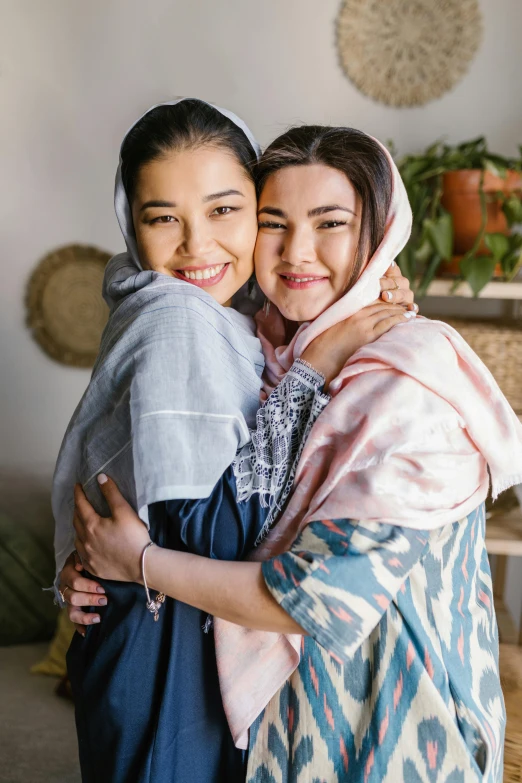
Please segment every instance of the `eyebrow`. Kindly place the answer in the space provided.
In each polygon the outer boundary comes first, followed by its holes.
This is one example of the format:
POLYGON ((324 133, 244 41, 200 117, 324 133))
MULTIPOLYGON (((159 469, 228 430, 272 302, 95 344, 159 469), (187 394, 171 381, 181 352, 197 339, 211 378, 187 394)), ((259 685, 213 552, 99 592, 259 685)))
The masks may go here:
POLYGON ((339 210, 350 213, 356 217, 356 213, 351 209, 337 204, 333 204, 314 208, 308 212, 308 217, 314 217, 322 215, 330 212, 339 210))
POLYGON ((239 191, 235 189, 230 189, 216 193, 211 194, 203 198, 203 202, 206 203, 228 196, 235 195, 239 196, 244 197, 244 194, 239 191))
MULTIPOLYGON (((216 193, 210 194, 202 199, 204 204, 227 196, 235 195, 244 197, 244 194, 237 190, 233 189, 230 189, 216 193)), ((148 208, 156 207, 157 208, 174 208, 177 206, 175 202, 160 200, 152 200, 143 204, 140 209, 140 212, 148 208)))
POLYGON ((144 203, 140 208, 140 212, 148 208, 155 207, 167 207, 172 208, 176 207, 176 203, 172 202, 160 200, 152 200, 144 203))
POLYGON ((274 216, 283 218, 287 218, 287 215, 280 209, 273 207, 266 206, 259 210, 257 214, 260 215, 264 213, 274 216))
MULTIPOLYGON (((314 208, 308 212, 308 217, 316 217, 330 212, 339 210, 350 213, 356 216, 356 214, 352 209, 335 204, 333 205, 327 205, 314 208)), ((264 213, 285 219, 289 216, 284 211, 278 208, 268 206, 258 210, 258 215, 264 213)))

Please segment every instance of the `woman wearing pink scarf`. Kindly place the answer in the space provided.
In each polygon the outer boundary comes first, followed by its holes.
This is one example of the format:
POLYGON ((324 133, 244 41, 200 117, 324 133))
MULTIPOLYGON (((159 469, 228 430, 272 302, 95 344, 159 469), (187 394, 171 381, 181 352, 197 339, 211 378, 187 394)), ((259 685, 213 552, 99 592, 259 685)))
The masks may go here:
MULTIPOLYGON (((484 542, 484 502, 491 478, 493 495, 522 480, 522 428, 489 372, 458 334, 443 324, 420 318, 398 327, 356 352, 338 376, 326 380, 332 399, 313 427, 296 468, 293 492, 282 507, 282 513, 248 563, 224 563, 155 547, 148 550, 147 577, 154 589, 213 614, 223 702, 236 745, 249 748, 248 783, 335 781, 440 782, 501 781, 504 708, 498 673, 498 644, 489 567, 484 542)), ((380 277, 408 240, 412 214, 397 169, 381 144, 356 130, 314 127, 292 129, 274 142, 262 158, 259 175, 259 237, 256 252, 257 280, 271 303, 257 319, 267 362, 265 390, 269 391, 303 352, 312 365, 342 320, 353 316, 378 297, 380 277)), ((77 546, 89 571, 101 577, 141 582, 140 558, 148 533, 109 479, 102 488, 113 509, 113 518, 99 519, 78 490, 77 546)), ((245 494, 263 490, 255 474, 245 481, 245 494)))

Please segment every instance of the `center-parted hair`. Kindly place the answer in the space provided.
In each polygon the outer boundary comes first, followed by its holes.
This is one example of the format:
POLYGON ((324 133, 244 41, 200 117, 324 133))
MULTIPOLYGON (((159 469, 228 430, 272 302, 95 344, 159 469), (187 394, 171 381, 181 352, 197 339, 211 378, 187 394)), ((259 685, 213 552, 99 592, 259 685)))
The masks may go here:
POLYGON ((349 289, 356 281, 363 265, 374 253, 383 239, 392 195, 392 172, 384 150, 373 138, 358 130, 345 127, 333 127, 312 125, 292 128, 273 141, 263 154, 256 168, 256 186, 259 197, 268 178, 275 173, 287 167, 321 164, 340 171, 348 178, 361 200, 362 210, 360 234, 354 267, 348 286, 349 289))
POLYGON ((231 120, 216 109, 203 101, 195 99, 185 99, 173 105, 161 105, 151 110, 140 119, 127 134, 121 149, 122 180, 128 200, 132 204, 139 172, 144 165, 171 152, 194 149, 206 145, 224 149, 230 153, 244 169, 245 173, 250 179, 254 180, 254 167, 257 160, 256 154, 245 133, 231 120))

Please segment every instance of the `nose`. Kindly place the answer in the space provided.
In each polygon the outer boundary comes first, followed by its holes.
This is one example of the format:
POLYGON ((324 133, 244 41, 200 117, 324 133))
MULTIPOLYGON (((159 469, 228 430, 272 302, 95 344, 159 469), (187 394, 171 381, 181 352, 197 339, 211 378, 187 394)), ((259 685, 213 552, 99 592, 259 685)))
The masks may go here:
POLYGON ((208 225, 203 221, 192 221, 184 224, 181 247, 181 254, 190 258, 199 258, 205 255, 211 250, 213 243, 212 234, 208 225))
POLYGON ((305 263, 310 263, 316 261, 317 257, 314 240, 312 233, 306 227, 301 229, 296 228, 285 233, 284 241, 281 256, 282 261, 294 266, 298 266, 305 263))

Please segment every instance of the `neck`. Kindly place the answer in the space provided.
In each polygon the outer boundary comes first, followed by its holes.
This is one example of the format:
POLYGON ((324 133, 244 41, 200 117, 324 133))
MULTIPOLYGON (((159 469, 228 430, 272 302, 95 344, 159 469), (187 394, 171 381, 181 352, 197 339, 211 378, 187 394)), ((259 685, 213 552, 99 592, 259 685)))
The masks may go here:
POLYGON ((290 321, 284 318, 285 331, 286 341, 288 344, 292 340, 299 328, 304 322, 290 321))

